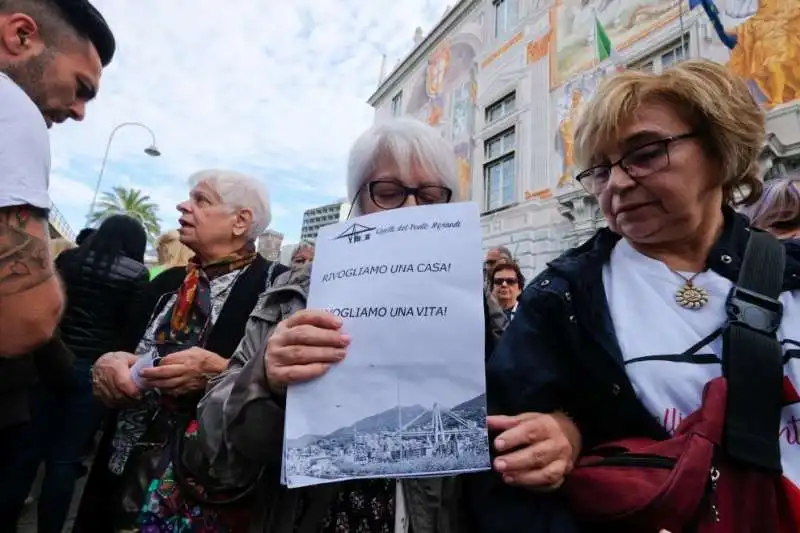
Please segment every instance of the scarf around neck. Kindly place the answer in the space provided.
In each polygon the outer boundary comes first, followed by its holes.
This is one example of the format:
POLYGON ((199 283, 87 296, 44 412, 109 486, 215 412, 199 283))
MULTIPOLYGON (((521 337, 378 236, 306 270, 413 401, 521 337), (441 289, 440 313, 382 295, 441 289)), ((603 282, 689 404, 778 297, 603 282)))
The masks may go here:
POLYGON ((254 243, 249 243, 241 249, 219 260, 203 265, 197 256, 193 257, 187 265, 187 273, 178 291, 172 311, 166 315, 166 319, 157 329, 155 337, 157 343, 174 343, 198 345, 207 327, 211 314, 211 305, 210 284, 212 280, 235 271, 241 271, 250 265, 257 256, 254 243))

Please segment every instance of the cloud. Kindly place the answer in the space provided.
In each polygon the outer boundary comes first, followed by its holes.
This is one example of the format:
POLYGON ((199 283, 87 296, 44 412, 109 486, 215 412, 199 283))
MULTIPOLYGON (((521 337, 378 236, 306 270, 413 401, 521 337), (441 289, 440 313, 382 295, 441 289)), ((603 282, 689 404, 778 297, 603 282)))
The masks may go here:
POLYGON ((139 187, 158 204, 165 228, 175 224, 174 205, 185 196, 187 175, 202 168, 233 168, 259 177, 269 186, 275 214, 273 228, 285 233, 288 240, 298 240, 303 209, 330 202, 345 194, 344 176, 347 152, 355 137, 372 123, 373 111, 365 101, 376 88, 382 53, 387 53, 389 66, 409 52, 416 25, 429 32, 444 12, 448 0, 420 0, 359 2, 355 0, 295 0, 288 2, 235 1, 221 5, 210 0, 187 0, 122 2, 94 0, 118 36, 118 56, 103 75, 99 97, 89 107, 86 121, 56 126, 52 131, 54 161, 52 182, 53 199, 75 230, 81 227, 91 198, 109 135, 117 124, 132 121, 144 123, 152 129, 163 155, 153 159, 142 152, 152 142, 148 130, 138 127, 119 128, 110 147, 101 192, 118 185, 139 187))

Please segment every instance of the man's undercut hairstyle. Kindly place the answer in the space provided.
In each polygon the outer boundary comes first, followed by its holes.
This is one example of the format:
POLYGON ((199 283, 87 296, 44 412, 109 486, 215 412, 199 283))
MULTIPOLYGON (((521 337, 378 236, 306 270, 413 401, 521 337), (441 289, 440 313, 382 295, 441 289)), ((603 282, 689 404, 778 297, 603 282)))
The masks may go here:
POLYGON ((75 38, 87 39, 91 42, 97 51, 104 68, 113 60, 116 47, 115 38, 108 24, 96 8, 87 0, 0 0, 0 13, 22 13, 31 17, 39 27, 41 37, 47 48, 58 48, 66 39, 75 38))

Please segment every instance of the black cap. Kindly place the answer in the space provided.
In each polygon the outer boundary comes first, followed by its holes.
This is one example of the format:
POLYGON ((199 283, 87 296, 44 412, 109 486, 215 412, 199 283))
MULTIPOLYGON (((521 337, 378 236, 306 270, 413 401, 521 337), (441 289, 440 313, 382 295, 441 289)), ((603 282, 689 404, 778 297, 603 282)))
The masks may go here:
POLYGON ((113 33, 102 15, 88 0, 51 0, 60 9, 64 17, 79 34, 89 39, 97 51, 104 68, 112 61, 116 48, 116 43, 113 33))

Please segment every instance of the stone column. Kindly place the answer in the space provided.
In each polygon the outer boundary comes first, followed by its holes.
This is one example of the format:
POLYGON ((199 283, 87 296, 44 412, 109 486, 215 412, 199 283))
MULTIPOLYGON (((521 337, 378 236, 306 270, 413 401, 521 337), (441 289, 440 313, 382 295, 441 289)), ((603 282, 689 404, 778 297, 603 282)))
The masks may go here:
POLYGON ((592 237, 598 228, 604 224, 596 199, 587 193, 580 186, 569 186, 557 191, 554 196, 558 202, 558 212, 572 223, 572 228, 564 236, 564 247, 569 248, 577 246, 592 237))

